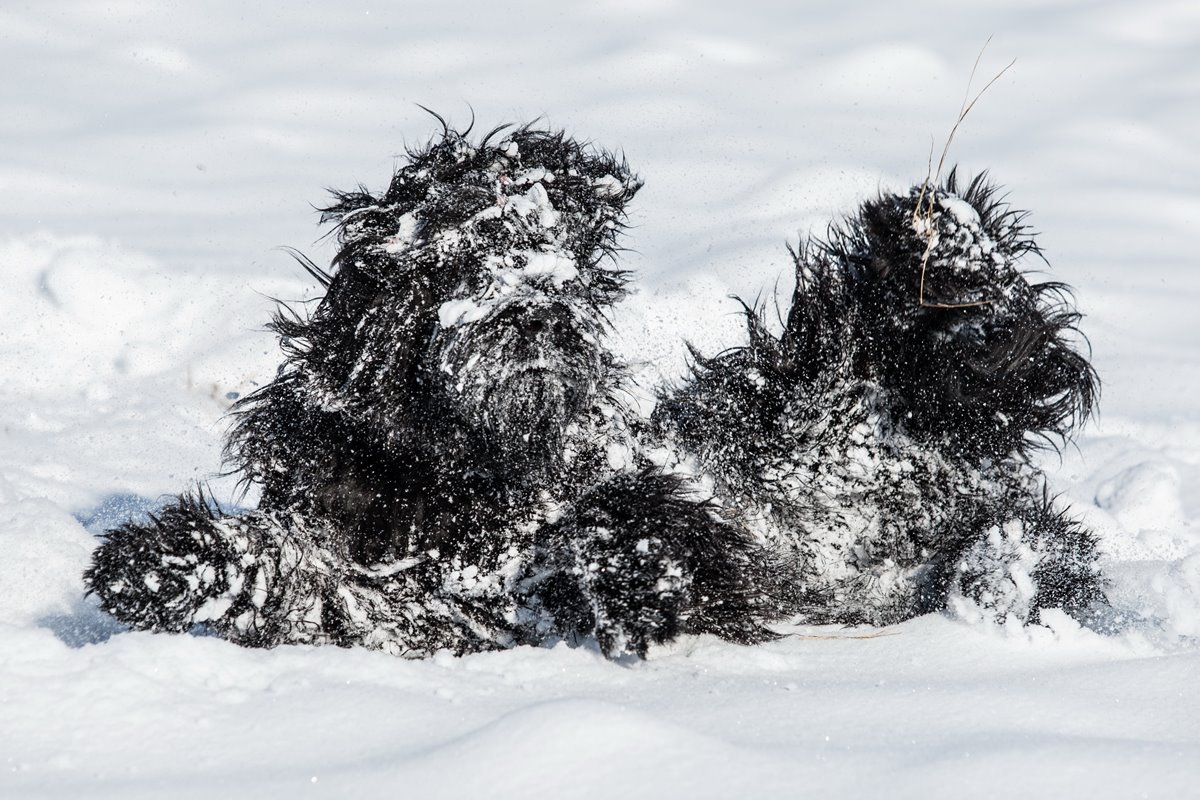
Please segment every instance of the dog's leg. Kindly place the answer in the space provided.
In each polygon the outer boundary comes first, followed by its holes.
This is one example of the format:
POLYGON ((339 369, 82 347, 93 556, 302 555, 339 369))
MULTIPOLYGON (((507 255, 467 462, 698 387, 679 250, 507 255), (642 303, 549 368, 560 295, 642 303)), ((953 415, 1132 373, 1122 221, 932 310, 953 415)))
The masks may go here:
POLYGON ((1044 496, 1023 498, 988 526, 957 559, 948 588, 949 604, 963 613, 974 613, 1002 622, 1011 618, 1023 623, 1039 623, 1044 609, 1060 608, 1082 621, 1096 618, 1107 605, 1103 590, 1105 583, 1096 566, 1097 544, 1095 535, 1055 506, 1051 499, 1044 496))
POLYGON ((279 635, 254 624, 268 605, 275 571, 265 554, 278 555, 286 534, 272 517, 253 513, 242 517, 221 517, 212 510, 202 496, 183 495, 144 522, 129 522, 107 533, 84 577, 90 591, 98 596, 103 609, 133 628, 181 633, 205 622, 221 628, 244 613, 247 643, 274 644, 279 635))
POLYGON ((710 633, 738 643, 760 642, 774 636, 756 621, 772 616, 758 590, 757 572, 767 568, 743 531, 718 518, 712 505, 696 500, 678 477, 654 472, 618 475, 588 492, 561 516, 538 532, 534 559, 528 570, 527 586, 532 605, 543 615, 544 633, 568 637, 595 637, 606 655, 645 654, 648 646, 685 634, 710 633))
POLYGON ((107 534, 84 578, 104 610, 135 629, 181 633, 202 625, 243 646, 262 647, 299 643, 367 646, 401 655, 424 656, 444 647, 461 653, 504 645, 474 606, 486 607, 486 603, 455 602, 452 595, 437 601, 428 599, 429 584, 440 581, 438 570, 426 571, 420 563, 397 563, 388 568, 366 570, 328 547, 328 531, 310 530, 295 516, 255 512, 233 517, 219 516, 200 497, 182 496, 145 523, 129 523, 107 534))
POLYGON ((316 545, 304 531, 287 529, 278 516, 253 512, 231 518, 214 513, 203 497, 184 495, 143 523, 131 522, 107 533, 84 577, 106 611, 133 628, 180 633, 205 624, 248 646, 271 646, 287 642, 319 642, 329 640, 323 618, 325 600, 335 591, 334 555, 316 545))

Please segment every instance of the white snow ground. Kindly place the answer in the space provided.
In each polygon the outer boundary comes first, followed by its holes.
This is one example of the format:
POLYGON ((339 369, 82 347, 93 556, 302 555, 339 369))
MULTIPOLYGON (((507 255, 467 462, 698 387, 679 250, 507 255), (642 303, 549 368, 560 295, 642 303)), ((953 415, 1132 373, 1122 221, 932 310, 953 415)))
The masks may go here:
MULTIPOLYGON (((1200 797, 1200 322, 1195 240, 1200 232, 1200 8, 1193 0, 846 3, 521 2, 484 4, 43 2, 0 4, 0 798, 324 797, 1200 797), (636 202, 628 259, 644 287, 622 316, 622 345, 653 374, 676 374, 683 336, 714 350, 738 335, 729 295, 788 288, 785 242, 876 190, 922 179, 931 142, 949 132, 976 52, 992 34, 977 84, 1017 58, 960 129, 951 156, 969 170, 989 169, 1032 214, 1056 276, 1075 285, 1104 385, 1101 417, 1062 458, 1048 461, 1055 487, 1103 536, 1116 600, 1146 618, 1127 633, 1104 638, 1056 618, 1048 628, 1002 630, 947 616, 926 617, 882 631, 821 629, 752 650, 701 638, 656 651, 644 663, 608 664, 592 649, 535 649, 415 662, 338 648, 247 651, 212 638, 121 633, 84 600, 79 576, 98 530, 217 470, 227 397, 271 376, 276 346, 262 328, 274 298, 310 297, 316 287, 274 246, 288 244, 327 259, 311 208, 326 186, 385 186, 396 153, 437 129, 418 101, 465 125, 472 105, 481 126, 538 116, 626 154, 648 183, 636 202)), ((228 498, 231 480, 214 479, 215 494, 228 498)))

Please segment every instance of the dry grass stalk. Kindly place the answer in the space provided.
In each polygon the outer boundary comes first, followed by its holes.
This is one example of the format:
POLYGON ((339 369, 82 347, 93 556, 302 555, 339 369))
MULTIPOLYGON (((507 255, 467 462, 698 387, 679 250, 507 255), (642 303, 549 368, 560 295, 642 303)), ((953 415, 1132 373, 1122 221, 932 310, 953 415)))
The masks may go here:
POLYGON ((860 634, 790 634, 789 637, 806 640, 864 640, 899 635, 899 631, 892 631, 882 630, 876 632, 860 634))
POLYGON ((970 93, 974 78, 983 55, 992 37, 989 37, 979 52, 972 68, 957 119, 947 137, 935 173, 932 169, 933 146, 931 145, 927 174, 913 212, 913 227, 927 237, 927 243, 922 259, 919 288, 919 303, 922 307, 945 308, 965 308, 991 304, 995 300, 985 300, 966 303, 948 303, 926 302, 925 297, 925 282, 929 259, 936 242, 936 235, 933 221, 934 209, 934 187, 940 180, 949 149, 960 126, 972 109, 989 88, 1016 63, 1015 58, 992 77, 984 87, 972 98, 970 93))

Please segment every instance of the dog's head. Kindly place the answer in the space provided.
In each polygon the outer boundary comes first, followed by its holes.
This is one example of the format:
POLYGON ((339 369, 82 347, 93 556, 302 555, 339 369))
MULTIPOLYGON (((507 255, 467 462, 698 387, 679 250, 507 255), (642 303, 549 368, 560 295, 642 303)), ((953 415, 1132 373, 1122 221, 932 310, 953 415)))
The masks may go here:
POLYGON ((323 219, 336 222, 341 248, 321 306, 293 332, 281 321, 281 332, 303 341, 296 362, 319 385, 328 405, 368 421, 386 435, 415 438, 448 425, 495 448, 503 460, 517 467, 553 461, 573 427, 609 387, 616 365, 604 344, 608 309, 625 295, 627 275, 611 263, 624 222, 624 207, 641 185, 622 159, 554 132, 527 127, 496 130, 476 142, 451 129, 424 147, 410 151, 381 197, 364 190, 338 194, 323 219))
POLYGON ((904 194, 887 194, 864 204, 857 217, 835 231, 823 254, 842 265, 859 314, 860 348, 905 408, 905 427, 923 437, 948 438, 963 452, 999 457, 1014 452, 1027 452, 1039 442, 1063 441, 1092 412, 1099 381, 1085 354, 1085 341, 1075 328, 1079 317, 1067 286, 1055 281, 1033 282, 1026 262, 1041 252, 1022 212, 1009 208, 983 174, 962 185, 953 171, 942 185, 921 184, 904 194))

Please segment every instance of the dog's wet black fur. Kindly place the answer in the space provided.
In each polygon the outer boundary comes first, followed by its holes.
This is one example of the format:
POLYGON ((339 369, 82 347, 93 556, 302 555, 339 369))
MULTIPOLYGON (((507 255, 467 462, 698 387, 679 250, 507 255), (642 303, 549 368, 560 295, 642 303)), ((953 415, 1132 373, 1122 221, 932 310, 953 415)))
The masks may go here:
POLYGON ((654 413, 660 436, 715 480, 725 504, 793 565, 795 594, 780 600, 808 621, 886 624, 953 604, 999 619, 1039 620, 1042 608, 1058 607, 1085 618, 1104 606, 1103 583, 1096 569, 1096 539, 1048 498, 1043 475, 1030 460, 1039 449, 1062 445, 1093 411, 1099 380, 1083 352, 1070 293, 1060 282, 1031 282, 1028 261, 1040 253, 1024 217, 997 199, 997 190, 981 175, 963 186, 953 172, 942 186, 918 185, 906 193, 880 195, 819 240, 805 242, 793 253, 798 281, 779 334, 768 331, 761 310, 747 309, 748 343, 711 358, 697 354, 691 378, 665 395, 654 413))
POLYGON ((639 655, 682 634, 710 633, 741 644, 769 640, 773 620, 885 624, 949 606, 1003 620, 1035 622, 1052 606, 1085 618, 1104 602, 1092 535, 1053 503, 1031 458, 1040 446, 1062 444, 1091 412, 1099 386, 1074 330, 1078 315, 1060 283, 1030 283, 1024 261, 1039 254, 1032 235, 983 178, 883 195, 794 253, 798 282, 779 334, 748 308, 748 343, 710 358, 697 353, 691 377, 663 394, 652 420, 638 419, 621 401, 630 382, 623 362, 606 346, 610 309, 625 296, 630 276, 615 264, 627 205, 642 184, 621 159, 552 131, 502 128, 476 140, 446 127, 440 137, 410 153, 384 193, 338 192, 323 219, 335 224, 341 248, 328 272, 300 257, 326 293, 311 314, 282 307, 274 321, 286 358, 275 380, 238 404, 226 452, 232 467, 262 491, 258 510, 226 515, 198 492, 177 497, 154 517, 109 531, 85 577, 104 609, 135 628, 182 632, 200 624, 246 646, 302 642, 365 646, 416 657, 444 649, 459 653, 557 640, 594 639, 608 656, 639 655))
POLYGON ((560 637, 596 637, 609 655, 644 654, 647 646, 686 632, 711 632, 743 643, 768 638, 753 581, 748 532, 720 519, 689 483, 661 474, 639 449, 621 399, 626 369, 607 347, 608 311, 625 295, 628 275, 613 264, 627 204, 642 184, 621 159, 555 132, 526 128, 494 131, 477 142, 449 128, 427 147, 411 152, 384 194, 338 193, 323 219, 336 224, 341 248, 329 273, 305 263, 327 292, 311 316, 283 308, 274 321, 287 358, 276 380, 239 404, 226 451, 233 466, 262 490, 258 511, 230 518, 185 495, 147 524, 129 524, 108 534, 86 579, 107 610, 135 627, 181 631, 200 621, 236 641, 257 646, 302 641, 366 645, 417 656, 442 648, 463 652, 560 637))

